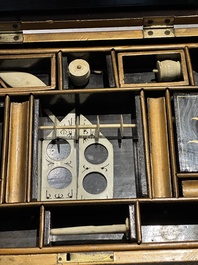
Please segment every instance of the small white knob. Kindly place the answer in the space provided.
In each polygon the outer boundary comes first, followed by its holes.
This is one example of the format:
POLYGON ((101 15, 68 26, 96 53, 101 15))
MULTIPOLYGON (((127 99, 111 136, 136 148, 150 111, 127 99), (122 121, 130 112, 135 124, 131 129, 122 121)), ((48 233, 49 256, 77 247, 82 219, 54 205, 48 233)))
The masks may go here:
POLYGON ((90 76, 90 67, 87 61, 86 61, 82 59, 77 59, 75 60, 74 60, 69 64, 68 69, 69 76, 73 84, 77 86, 81 86, 85 85, 88 81, 90 76))

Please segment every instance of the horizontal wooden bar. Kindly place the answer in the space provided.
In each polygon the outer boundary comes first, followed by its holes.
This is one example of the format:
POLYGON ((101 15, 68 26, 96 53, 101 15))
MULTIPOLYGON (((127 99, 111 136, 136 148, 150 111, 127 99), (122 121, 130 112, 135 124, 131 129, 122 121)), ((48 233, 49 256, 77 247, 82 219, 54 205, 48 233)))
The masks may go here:
MULTIPOLYGON (((42 249, 38 248, 8 248, 0 249, 0 255, 19 255, 36 254, 40 254, 44 255, 45 254, 79 252, 87 252, 110 251, 119 251, 125 253, 128 251, 133 253, 136 251, 141 251, 145 253, 142 256, 146 255, 147 251, 151 251, 155 256, 154 252, 166 252, 168 256, 175 251, 182 252, 182 251, 186 253, 193 251, 193 250, 198 252, 198 242, 176 242, 174 243, 161 243, 139 244, 141 245, 135 244, 103 244, 81 245, 58 246, 48 247, 43 247, 42 249)), ((197 257, 198 260, 198 254, 197 257)), ((142 261, 143 263, 143 258, 142 261)))
MULTIPOLYGON (((175 249, 177 250, 148 250, 145 254, 145 251, 127 251, 123 252, 119 251, 112 253, 113 260, 112 258, 111 264, 136 264, 144 262, 144 264, 148 264, 162 262, 173 262, 170 264, 174 264, 174 262, 182 262, 182 264, 185 262, 198 262, 198 250, 196 249, 181 250, 175 249)), ((24 255, 15 255, 15 254, 7 256, 2 254, 1 259, 2 264, 12 265, 13 264, 18 264, 41 265, 45 264, 50 265, 58 264, 58 255, 56 252, 51 254, 46 254, 38 255, 40 254, 24 255)), ((73 261, 71 260, 67 262, 70 264, 76 264, 75 260, 73 261)), ((101 261, 99 264, 106 264, 106 261, 101 261)), ((84 265, 91 263, 83 261, 84 265)), ((97 260, 96 262, 92 262, 91 264, 98 264, 97 260)), ((67 254, 68 252, 64 253, 67 254)))

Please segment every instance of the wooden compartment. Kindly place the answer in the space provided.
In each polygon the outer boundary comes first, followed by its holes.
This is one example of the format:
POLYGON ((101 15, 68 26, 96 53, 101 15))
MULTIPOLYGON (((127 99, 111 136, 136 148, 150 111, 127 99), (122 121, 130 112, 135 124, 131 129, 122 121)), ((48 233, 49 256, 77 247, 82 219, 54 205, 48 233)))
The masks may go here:
POLYGON ((25 54, 24 55, 22 51, 21 54, 0 55, 0 68, 1 90, 3 92, 10 91, 19 91, 24 90, 26 91, 56 89, 56 59, 55 54, 52 53, 48 54, 44 54, 40 53, 36 54, 25 54))
POLYGON ((40 216, 40 212, 39 207, 4 207, 0 209, 1 218, 0 225, 0 248, 23 248, 38 247, 39 243, 39 232, 40 216))
POLYGON ((4 103, 5 107, 4 124, 3 136, 2 153, 2 161, 1 174, 2 178, 1 187, 1 202, 11 203, 26 202, 28 199, 29 187, 28 187, 30 172, 30 158, 31 150, 30 146, 31 140, 30 128, 31 120, 31 108, 30 104, 29 97, 13 98, 7 96, 4 103))
POLYGON ((184 202, 163 202, 143 203, 140 205, 141 223, 142 239, 142 243, 167 243, 184 242, 188 242, 197 241, 198 237, 197 232, 197 222, 196 218, 197 204, 196 202, 184 202))
POLYGON ((44 242, 45 246, 65 245, 98 244, 111 244, 124 243, 132 241, 136 241, 136 237, 135 219, 134 205, 129 206, 124 204, 122 205, 111 205, 97 204, 95 205, 87 205, 81 206, 82 205, 59 206, 57 204, 55 208, 54 206, 45 207, 45 219, 44 242), (119 207, 119 215, 117 212, 117 207, 119 207), (131 215, 134 219, 130 218, 131 215), (64 214, 65 218, 62 218, 64 214))
POLYGON ((167 50, 165 51, 153 51, 131 52, 120 52, 117 54, 118 58, 119 81, 121 87, 140 87, 173 86, 177 86, 189 84, 186 64, 185 55, 183 50, 167 50), (165 66, 164 63, 168 63, 165 66))
POLYGON ((50 200, 101 199, 148 197, 144 148, 144 140, 142 126, 142 118, 140 97, 130 92, 118 93, 113 93, 91 93, 61 94, 56 97, 50 95, 38 97, 35 101, 34 122, 33 151, 32 200, 40 200, 45 201, 50 200))
POLYGON ((196 59, 198 50, 196 48, 193 48, 189 49, 189 50, 190 66, 192 70, 193 81, 194 85, 196 85, 197 87, 198 83, 198 68, 197 61, 196 59))
MULTIPOLYGON (((107 87, 111 88, 115 87, 115 78, 113 68, 113 64, 112 59, 111 52, 93 51, 90 52, 81 50, 78 52, 74 52, 62 53, 62 59, 61 57, 62 65, 61 65, 63 80, 63 89, 88 88, 103 88, 107 87), (69 67, 73 61, 74 64, 74 61, 82 62, 87 62, 89 69, 89 74, 87 78, 85 78, 85 83, 79 85, 72 82, 72 78, 70 76, 69 67)), ((79 78, 79 72, 76 77, 79 78)))
MULTIPOLYGON (((155 13, 151 7, 144 17, 139 3, 139 13, 131 9, 124 13, 122 8, 112 19, 114 8, 105 10, 105 18, 92 9, 86 10, 86 17, 83 9, 76 8, 72 18, 72 9, 62 12, 61 18, 50 6, 50 17, 46 12, 48 5, 39 4, 40 12, 32 15, 17 13, 20 22, 1 22, 0 43, 3 44, 0 50, 0 73, 8 71, 17 71, 33 74, 46 85, 10 87, 4 79, 0 80, 0 156, 1 160, 0 193, 0 265, 25 264, 35 265, 46 264, 50 265, 59 264, 102 264, 152 264, 196 264, 198 260, 197 254, 198 244, 197 222, 198 180, 196 146, 197 140, 197 93, 198 83, 196 58, 198 49, 197 40, 197 16, 183 15, 179 11, 172 10, 168 15, 163 8, 155 13), (83 83, 75 83, 68 66, 76 60, 82 60, 88 66, 83 83), (194 144, 194 148, 189 148, 190 144, 194 144)), ((82 71, 82 64, 77 64, 77 69, 82 71)), ((56 0, 59 11, 61 7, 56 0)))

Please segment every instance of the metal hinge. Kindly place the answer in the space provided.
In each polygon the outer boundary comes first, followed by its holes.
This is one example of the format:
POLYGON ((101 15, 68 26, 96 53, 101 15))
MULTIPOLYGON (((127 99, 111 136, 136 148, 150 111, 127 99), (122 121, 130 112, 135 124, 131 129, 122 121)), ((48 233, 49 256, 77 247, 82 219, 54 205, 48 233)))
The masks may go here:
POLYGON ((113 262, 114 260, 114 253, 111 251, 103 252, 92 252, 66 253, 59 253, 57 256, 57 264, 75 263, 85 263, 90 262, 93 264, 94 262, 98 263, 99 262, 113 262))
POLYGON ((170 17, 166 17, 162 18, 160 17, 156 17, 158 18, 144 18, 143 30, 143 34, 144 38, 162 38, 175 37, 174 26, 174 18, 170 17))
POLYGON ((0 25, 0 44, 11 43, 23 43, 23 37, 22 26, 20 22, 12 22, 14 23, 6 22, 1 22, 0 25))

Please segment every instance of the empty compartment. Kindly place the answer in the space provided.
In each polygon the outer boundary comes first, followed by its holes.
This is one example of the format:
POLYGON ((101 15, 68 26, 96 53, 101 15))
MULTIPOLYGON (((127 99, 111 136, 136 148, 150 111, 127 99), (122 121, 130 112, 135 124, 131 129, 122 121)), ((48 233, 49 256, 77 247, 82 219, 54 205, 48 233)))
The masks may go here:
POLYGON ((0 81, 1 79, 0 85, 2 89, 9 89, 13 88, 14 90, 23 89, 27 89, 29 88, 38 90, 45 89, 55 89, 56 83, 55 54, 30 54, 26 55, 23 54, 19 55, 9 55, 5 56, 1 55, 0 58, 0 81))
POLYGON ((111 54, 110 52, 85 52, 77 52, 73 53, 63 54, 62 62, 63 66, 62 68, 63 74, 63 89, 82 88, 102 88, 115 87, 115 83, 113 69, 111 54))
POLYGON ((197 59, 198 53, 198 49, 192 48, 190 50, 189 48, 189 53, 190 57, 191 65, 193 73, 194 80, 194 84, 197 85, 198 85, 198 64, 197 59))
POLYGON ((170 85, 181 85, 188 84, 188 78, 186 64, 185 60, 184 51, 180 50, 173 51, 169 51, 164 51, 142 52, 134 52, 118 53, 118 64, 120 87, 143 86, 156 86, 167 85, 167 83, 170 85))
MULTIPOLYGON (((37 140, 35 137, 35 142, 39 144, 38 160, 40 165, 37 172, 38 176, 38 200, 45 200, 102 199, 121 198, 132 198, 137 197, 137 188, 139 191, 139 185, 144 185, 140 190, 144 190, 140 196, 147 196, 147 190, 145 168, 143 138, 141 130, 141 115, 136 115, 135 104, 140 99, 135 97, 132 93, 122 93, 122 97, 119 93, 98 93, 96 94, 79 94, 61 95, 56 100, 52 97, 47 98, 46 96, 40 98, 40 107, 39 122, 39 126, 35 129, 34 134, 37 135, 37 131, 39 131, 37 140), (142 156, 138 161, 137 156, 142 156), (138 147, 141 141, 141 148, 138 147)), ((37 178, 35 173, 34 180, 33 186, 36 186, 37 178)))
POLYGON ((189 202, 182 201, 178 202, 163 202, 143 203, 140 205, 141 217, 142 241, 144 243, 171 242, 198 241, 198 234, 197 207, 198 209, 197 202, 189 202))
POLYGON ((38 247, 39 229, 39 219, 40 217, 39 208, 30 206, 30 207, 21 208, 17 207, 6 207, 0 208, 0 214, 1 218, 0 223, 0 248, 21 248, 34 247, 38 247))
POLYGON ((129 207, 128 205, 112 205, 97 204, 93 205, 84 205, 82 206, 78 205, 62 206, 50 207, 46 207, 45 214, 45 226, 44 245, 56 245, 79 244, 85 244, 92 243, 90 244, 115 243, 125 243, 130 240, 129 207), (119 206, 119 215, 117 210, 119 206))

